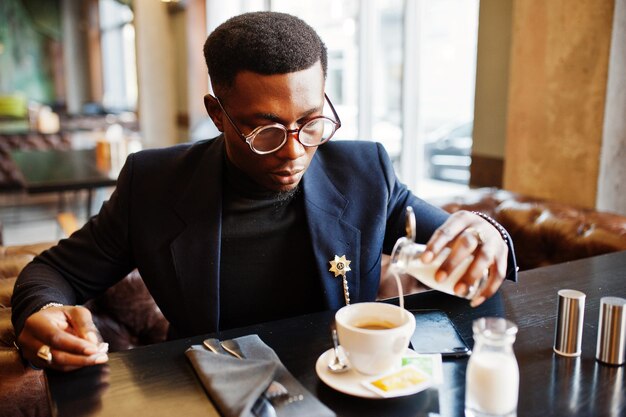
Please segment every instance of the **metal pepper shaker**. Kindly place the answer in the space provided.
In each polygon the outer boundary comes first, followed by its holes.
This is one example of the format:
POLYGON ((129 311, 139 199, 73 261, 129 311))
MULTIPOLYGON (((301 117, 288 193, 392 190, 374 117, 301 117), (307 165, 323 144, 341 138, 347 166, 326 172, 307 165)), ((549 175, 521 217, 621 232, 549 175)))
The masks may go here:
POLYGON ((596 354, 596 359, 601 362, 612 365, 622 365, 625 361, 626 335, 626 299, 617 297, 603 297, 600 301, 600 308, 596 354))

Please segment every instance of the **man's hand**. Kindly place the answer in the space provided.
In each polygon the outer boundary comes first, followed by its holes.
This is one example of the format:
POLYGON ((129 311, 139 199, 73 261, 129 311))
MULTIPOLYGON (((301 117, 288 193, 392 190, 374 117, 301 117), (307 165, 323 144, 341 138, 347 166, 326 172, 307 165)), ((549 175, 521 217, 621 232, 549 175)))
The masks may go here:
POLYGON ((451 247, 451 252, 435 274, 437 281, 444 281, 458 265, 470 255, 474 256, 473 261, 454 287, 457 295, 464 296, 470 292, 470 288, 478 287, 478 291, 470 303, 474 307, 479 305, 496 292, 502 283, 506 274, 508 251, 508 247, 497 229, 482 217, 467 211, 458 211, 450 216, 443 225, 437 229, 427 244, 427 249, 422 255, 421 260, 426 263, 431 262, 446 247, 451 247), (486 270, 488 273, 487 282, 480 282, 486 270))
POLYGON ((64 371, 73 370, 85 366, 105 363, 108 359, 108 344, 102 343, 100 335, 94 324, 89 310, 79 306, 63 306, 59 307, 50 307, 32 314, 26 321, 23 329, 18 338, 17 343, 21 350, 24 358, 37 367, 46 367, 64 371))

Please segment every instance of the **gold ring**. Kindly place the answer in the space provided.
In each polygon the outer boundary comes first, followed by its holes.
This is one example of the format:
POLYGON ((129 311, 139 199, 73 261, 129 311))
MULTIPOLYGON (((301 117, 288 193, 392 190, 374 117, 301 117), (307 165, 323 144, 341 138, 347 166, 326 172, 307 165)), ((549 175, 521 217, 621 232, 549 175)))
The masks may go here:
POLYGON ((481 232, 476 229, 473 227, 469 227, 464 231, 470 233, 476 238, 477 242, 477 246, 481 246, 485 243, 484 242, 481 232))
POLYGON ((45 361, 49 364, 52 362, 52 354, 50 350, 50 346, 44 344, 39 348, 37 352, 37 356, 41 359, 45 361))

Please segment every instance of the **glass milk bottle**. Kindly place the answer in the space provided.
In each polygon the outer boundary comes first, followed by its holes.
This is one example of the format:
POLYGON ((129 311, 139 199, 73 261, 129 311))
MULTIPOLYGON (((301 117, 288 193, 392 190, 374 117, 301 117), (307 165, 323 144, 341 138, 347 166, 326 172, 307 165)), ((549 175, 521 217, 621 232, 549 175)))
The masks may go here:
POLYGON ((516 416, 519 388, 519 368, 512 348, 517 331, 517 326, 510 321, 502 318, 486 317, 473 321, 474 349, 467 366, 466 379, 465 413, 467 417, 473 417, 516 416))
MULTIPOLYGON (((415 243, 408 239, 403 237, 398 240, 391 255, 390 272, 397 274, 408 274, 415 278, 423 284, 433 289, 453 295, 457 295, 454 290, 456 284, 467 269, 473 260, 473 256, 466 257, 452 272, 446 279, 440 282, 436 281, 435 277, 435 273, 446 258, 450 252, 450 248, 444 248, 437 257, 429 263, 423 263, 420 258, 422 253, 426 250, 426 245, 415 243)), ((472 299, 477 292, 478 287, 472 287, 463 298, 472 299)))

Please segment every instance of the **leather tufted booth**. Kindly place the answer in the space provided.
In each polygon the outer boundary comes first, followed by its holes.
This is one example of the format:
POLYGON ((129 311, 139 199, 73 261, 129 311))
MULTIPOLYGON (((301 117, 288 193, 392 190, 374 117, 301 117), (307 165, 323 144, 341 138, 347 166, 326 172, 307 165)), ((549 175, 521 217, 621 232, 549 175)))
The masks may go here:
MULTIPOLYGON (((626 217, 526 197, 506 191, 495 189, 476 189, 462 196, 431 202, 451 212, 463 209, 481 211, 491 216, 507 228, 515 243, 518 263, 522 270, 620 250, 626 250, 626 217)), ((23 364, 13 345, 14 335, 10 319, 10 299, 16 275, 37 253, 49 247, 51 243, 15 247, 0 247, 0 416, 50 416, 50 408, 46 398, 45 380, 41 371, 34 370, 23 364)), ((134 271, 100 297, 85 304, 92 312, 96 323, 112 351, 121 350, 165 340, 168 324, 145 287, 138 273, 134 271)))
MULTIPOLYGON (((49 416, 51 412, 47 399, 45 381, 42 371, 34 369, 23 363, 14 345, 15 336, 11 322, 11 295, 18 272, 39 253, 51 246, 54 242, 40 244, 6 247, 0 246, 0 417, 37 416, 49 416)), ((121 281, 99 297, 89 301, 85 305, 92 313, 95 322, 111 351, 123 350, 146 344, 157 343, 166 339, 169 324, 163 316, 149 293, 137 271, 133 271, 121 281)))
POLYGON ((626 217, 611 213, 582 208, 525 196, 503 190, 488 188, 480 188, 454 198, 431 201, 451 213, 460 210, 471 210, 480 211, 493 217, 507 229, 513 240, 520 269, 524 270, 626 249, 626 217))

